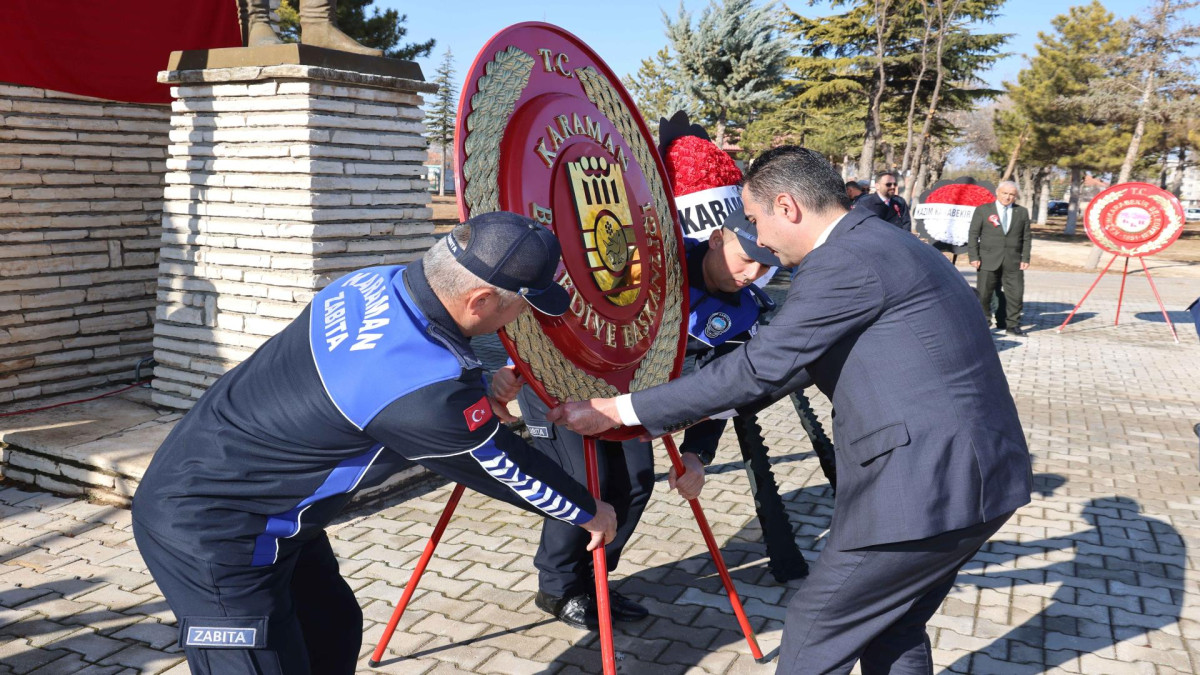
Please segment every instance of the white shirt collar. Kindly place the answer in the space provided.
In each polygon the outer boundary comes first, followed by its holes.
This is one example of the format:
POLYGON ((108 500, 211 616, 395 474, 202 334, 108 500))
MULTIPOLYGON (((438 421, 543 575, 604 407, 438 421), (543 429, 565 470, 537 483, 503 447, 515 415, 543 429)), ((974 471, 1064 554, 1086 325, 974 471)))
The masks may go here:
POLYGON ((890 197, 885 197, 881 195, 883 194, 877 193, 876 192, 877 195, 881 200, 884 204, 890 203, 890 197))
POLYGON ((830 223, 822 232, 818 237, 813 247, 814 250, 825 243, 832 231, 837 225, 844 218, 846 214, 842 214, 830 223))

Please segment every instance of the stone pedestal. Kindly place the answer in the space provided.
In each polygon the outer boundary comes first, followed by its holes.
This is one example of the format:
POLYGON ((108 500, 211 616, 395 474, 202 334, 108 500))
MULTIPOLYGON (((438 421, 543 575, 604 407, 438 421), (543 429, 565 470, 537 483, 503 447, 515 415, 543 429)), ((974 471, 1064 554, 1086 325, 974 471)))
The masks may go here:
POLYGON ((163 228, 154 341, 156 361, 153 402, 187 409, 216 378, 238 363, 300 313, 316 291, 345 272, 366 266, 407 262, 419 256, 434 242, 423 165, 426 154, 420 95, 437 89, 423 80, 416 64, 295 45, 176 53, 160 80, 175 85, 163 210, 163 228))

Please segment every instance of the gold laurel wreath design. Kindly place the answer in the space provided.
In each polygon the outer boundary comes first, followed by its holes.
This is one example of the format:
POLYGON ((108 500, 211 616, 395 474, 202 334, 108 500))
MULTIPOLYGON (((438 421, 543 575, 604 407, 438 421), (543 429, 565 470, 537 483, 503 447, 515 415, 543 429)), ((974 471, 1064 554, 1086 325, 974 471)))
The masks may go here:
MULTIPOLYGON (((471 97, 472 111, 464 121, 468 135, 464 143, 464 198, 472 214, 500 210, 498 183, 501 137, 516 103, 530 79, 535 59, 516 47, 510 46, 485 65, 485 75, 479 79, 477 92, 471 97)), ((572 401, 614 396, 620 393, 614 386, 580 369, 568 360, 545 334, 530 311, 505 327, 516 348, 517 356, 527 363, 549 394, 560 401, 572 401)), ((669 219, 660 225, 665 254, 675 250, 676 244, 669 207, 657 171, 645 169, 655 166, 653 158, 632 117, 610 84, 591 68, 576 70, 589 98, 617 127, 630 144, 631 152, 643 168, 660 217, 669 219)), ((663 255, 667 264, 663 319, 657 336, 635 374, 631 387, 633 392, 669 380, 678 344, 678 334, 663 328, 680 323, 681 264, 676 255, 663 255)))
POLYGON ((641 134, 632 114, 612 85, 595 68, 585 67, 575 71, 589 99, 614 125, 630 146, 630 150, 642 170, 660 219, 659 228, 662 237, 666 277, 666 292, 663 302, 663 314, 655 340, 645 356, 630 386, 631 391, 637 391, 669 381, 678 348, 678 336, 674 328, 680 325, 682 284, 681 261, 675 253, 677 245, 673 223, 673 215, 651 151, 641 134))
POLYGON ((520 49, 510 46, 485 65, 485 74, 478 80, 479 89, 471 98, 472 113, 467 116, 465 125, 468 135, 464 143, 465 162, 463 171, 466 182, 464 197, 472 213, 486 213, 500 210, 498 190, 499 158, 499 142, 517 101, 530 79, 535 59, 520 49))
MULTIPOLYGON (((1110 247, 1109 250, 1120 255, 1132 256, 1136 257, 1156 246, 1158 241, 1164 239, 1161 235, 1132 248, 1128 247, 1113 240, 1104 230, 1100 222, 1100 215, 1107 206, 1117 201, 1127 193, 1127 188, 1116 191, 1096 201, 1090 208, 1090 213, 1097 214, 1092 218, 1088 218, 1085 224, 1088 230, 1110 247)), ((1161 195, 1153 195, 1149 198, 1158 203, 1167 217, 1167 223, 1163 231, 1168 239, 1178 230, 1182 228, 1183 222, 1175 211, 1174 205, 1167 199, 1161 195)))

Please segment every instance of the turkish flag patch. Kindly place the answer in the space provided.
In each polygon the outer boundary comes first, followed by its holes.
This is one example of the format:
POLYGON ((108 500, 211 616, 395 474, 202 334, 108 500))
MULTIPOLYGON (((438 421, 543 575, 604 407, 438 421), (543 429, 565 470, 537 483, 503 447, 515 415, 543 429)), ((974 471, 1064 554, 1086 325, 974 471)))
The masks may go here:
POLYGON ((492 419, 493 415, 490 400, 485 396, 476 403, 464 410, 463 414, 467 424, 468 429, 473 432, 492 419))
POLYGON ((988 217, 988 221, 995 227, 1000 227, 1001 223, 998 215, 994 214, 988 217))

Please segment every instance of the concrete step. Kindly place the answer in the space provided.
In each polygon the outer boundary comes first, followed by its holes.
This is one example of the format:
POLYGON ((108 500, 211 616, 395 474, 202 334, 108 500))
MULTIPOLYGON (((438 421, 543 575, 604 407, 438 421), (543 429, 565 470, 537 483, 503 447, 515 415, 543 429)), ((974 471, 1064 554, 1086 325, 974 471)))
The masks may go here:
MULTIPOLYGON (((96 502, 127 507, 154 453, 184 414, 180 411, 161 408, 150 402, 150 389, 137 388, 107 398, 9 417, 0 417, 0 477, 62 495, 82 497, 96 502)), ((389 466, 391 472, 368 475, 351 504, 362 504, 408 489, 435 477, 416 463, 389 466)), ((105 391, 72 394, 38 402, 36 408, 98 395, 105 391)), ((0 413, 16 410, 18 405, 0 409, 0 413)))

